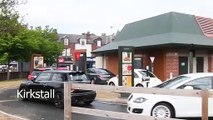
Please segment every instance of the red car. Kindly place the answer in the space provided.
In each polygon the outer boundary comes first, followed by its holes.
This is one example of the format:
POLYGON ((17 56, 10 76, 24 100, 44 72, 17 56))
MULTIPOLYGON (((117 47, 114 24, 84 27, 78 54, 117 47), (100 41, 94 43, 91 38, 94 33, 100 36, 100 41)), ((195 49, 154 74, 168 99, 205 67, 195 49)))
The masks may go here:
POLYGON ((54 70, 51 68, 36 68, 38 69, 34 69, 31 74, 28 75, 27 80, 32 80, 38 76, 41 72, 48 70, 54 70))

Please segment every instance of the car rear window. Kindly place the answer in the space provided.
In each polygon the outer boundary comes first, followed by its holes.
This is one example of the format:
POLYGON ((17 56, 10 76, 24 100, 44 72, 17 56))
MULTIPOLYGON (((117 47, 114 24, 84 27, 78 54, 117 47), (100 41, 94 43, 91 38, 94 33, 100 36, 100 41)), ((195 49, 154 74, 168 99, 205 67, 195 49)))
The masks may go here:
POLYGON ((33 71, 31 75, 34 76, 38 76, 42 71, 33 71))
POLYGON ((96 73, 101 74, 110 74, 112 73, 104 69, 95 69, 96 73))

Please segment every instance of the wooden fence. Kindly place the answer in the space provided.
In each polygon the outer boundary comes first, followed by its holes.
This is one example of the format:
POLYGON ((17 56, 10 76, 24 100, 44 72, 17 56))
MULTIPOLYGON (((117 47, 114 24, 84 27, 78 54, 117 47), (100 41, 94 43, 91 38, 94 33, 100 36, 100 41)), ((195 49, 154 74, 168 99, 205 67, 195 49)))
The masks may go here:
MULTIPOLYGON (((27 75, 30 73, 28 72, 22 72, 22 74, 21 76, 21 72, 10 72, 10 79, 16 79, 23 78, 27 78, 27 75)), ((7 78, 7 72, 0 72, 0 82, 2 80, 6 80, 7 78)))
POLYGON ((211 92, 207 90, 193 90, 173 89, 167 90, 169 89, 155 88, 143 88, 137 87, 111 86, 96 85, 90 84, 79 84, 65 83, 64 86, 64 120, 72 120, 72 113, 86 114, 89 115, 111 118, 129 120, 141 120, 141 118, 144 120, 176 120, 178 119, 170 118, 158 118, 150 116, 140 116, 122 112, 117 112, 102 110, 86 108, 74 107, 71 106, 71 98, 70 89, 86 89, 90 90, 103 91, 119 93, 138 93, 157 94, 168 95, 185 96, 198 97, 202 97, 202 120, 208 120, 208 99, 209 97, 213 97, 213 92, 211 92))

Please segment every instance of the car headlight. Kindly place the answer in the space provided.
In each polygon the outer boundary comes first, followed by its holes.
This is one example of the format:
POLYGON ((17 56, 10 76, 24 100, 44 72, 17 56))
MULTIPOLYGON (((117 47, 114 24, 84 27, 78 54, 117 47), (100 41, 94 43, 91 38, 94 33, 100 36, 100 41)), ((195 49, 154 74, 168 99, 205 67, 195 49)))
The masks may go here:
POLYGON ((148 99, 141 97, 136 98, 133 102, 136 103, 142 103, 146 101, 148 99))

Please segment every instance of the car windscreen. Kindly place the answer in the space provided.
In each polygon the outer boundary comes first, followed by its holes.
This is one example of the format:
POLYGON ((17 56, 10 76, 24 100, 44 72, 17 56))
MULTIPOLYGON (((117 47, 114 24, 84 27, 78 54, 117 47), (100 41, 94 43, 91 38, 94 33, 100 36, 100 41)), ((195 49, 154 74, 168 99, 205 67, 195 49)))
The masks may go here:
POLYGON ((154 77, 156 76, 152 73, 148 71, 140 71, 138 72, 144 76, 148 76, 147 75, 150 77, 154 77))
POLYGON ((174 78, 166 81, 156 86, 158 88, 170 88, 178 84, 179 83, 180 83, 188 79, 190 79, 190 77, 184 76, 180 76, 175 78, 174 78))

